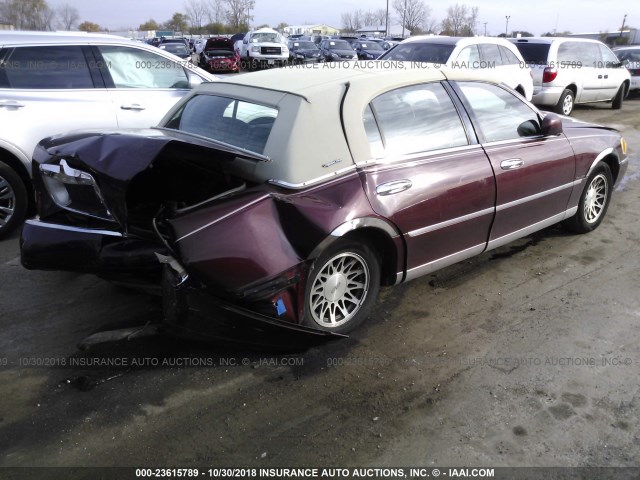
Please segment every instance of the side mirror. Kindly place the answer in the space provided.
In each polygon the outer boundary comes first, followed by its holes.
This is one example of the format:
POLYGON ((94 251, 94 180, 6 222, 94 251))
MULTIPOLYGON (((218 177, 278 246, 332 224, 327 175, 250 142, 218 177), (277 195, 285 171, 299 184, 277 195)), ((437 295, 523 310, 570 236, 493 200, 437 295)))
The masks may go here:
POLYGON ((562 119, 557 115, 553 113, 547 113, 542 121, 541 128, 541 134, 548 136, 555 136, 560 135, 563 131, 562 123, 562 119))

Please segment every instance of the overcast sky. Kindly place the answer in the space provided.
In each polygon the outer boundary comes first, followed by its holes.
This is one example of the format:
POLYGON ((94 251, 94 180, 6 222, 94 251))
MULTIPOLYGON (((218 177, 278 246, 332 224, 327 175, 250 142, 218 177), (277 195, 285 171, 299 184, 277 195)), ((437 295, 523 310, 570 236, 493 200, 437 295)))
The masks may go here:
MULTIPOLYGON (((613 31, 620 30, 624 14, 629 14, 625 25, 640 26, 640 14, 640 9, 632 7, 630 0, 544 0, 526 1, 518 5, 504 0, 463 0, 458 3, 479 7, 479 31, 483 32, 486 21, 488 35, 496 35, 505 31, 505 16, 509 14, 509 30, 525 30, 537 35, 556 29, 560 31, 568 30, 574 33, 613 31)), ((185 2, 180 0, 103 0, 99 1, 77 0, 47 0, 52 7, 67 3, 76 7, 80 11, 81 21, 88 20, 112 30, 134 28, 151 18, 159 22, 167 21, 175 11, 185 12, 185 2)), ((386 8, 386 0, 312 0, 297 2, 285 2, 281 0, 256 0, 253 24, 269 24, 274 26, 281 22, 296 25, 310 23, 323 23, 341 28, 341 13, 361 9, 365 11, 386 8)), ((446 15, 447 7, 456 3, 448 0, 431 0, 426 2, 431 8, 433 17, 440 22, 446 15)))

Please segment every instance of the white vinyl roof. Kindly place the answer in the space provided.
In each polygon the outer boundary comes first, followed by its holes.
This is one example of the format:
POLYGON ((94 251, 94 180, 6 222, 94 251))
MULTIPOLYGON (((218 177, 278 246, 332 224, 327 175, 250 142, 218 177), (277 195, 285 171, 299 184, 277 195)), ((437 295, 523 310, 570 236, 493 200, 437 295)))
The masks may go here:
MULTIPOLYGON (((472 71, 450 70, 431 65, 381 61, 377 62, 336 62, 317 65, 317 69, 307 66, 272 69, 201 85, 191 95, 208 93, 276 107, 279 113, 264 151, 273 161, 244 167, 252 170, 249 174, 257 180, 263 181, 271 179, 301 187, 370 159, 370 150, 363 124, 363 113, 368 103, 383 92, 415 84, 449 79, 458 80, 476 79, 472 71), (342 127, 341 108, 344 96, 344 132, 342 127)), ((173 115, 170 111, 165 120, 173 115)))

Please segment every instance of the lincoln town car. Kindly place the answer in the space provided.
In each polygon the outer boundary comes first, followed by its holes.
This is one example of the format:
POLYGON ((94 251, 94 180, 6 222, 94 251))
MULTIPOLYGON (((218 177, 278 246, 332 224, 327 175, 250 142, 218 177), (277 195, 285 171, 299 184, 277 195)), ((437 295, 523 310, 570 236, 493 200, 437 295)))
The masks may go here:
POLYGON ((575 233, 591 232, 603 222, 615 186, 627 170, 627 145, 615 129, 541 112, 500 81, 474 80, 471 73, 397 65, 387 68, 370 63, 348 62, 313 69, 296 67, 265 71, 199 86, 171 109, 157 128, 140 130, 88 131, 44 139, 35 151, 32 165, 38 215, 26 222, 21 237, 22 264, 27 268, 92 272, 111 279, 134 278, 156 285, 163 293, 164 316, 171 323, 184 323, 205 305, 218 305, 250 319, 316 332, 344 334, 361 324, 373 309, 380 287, 400 284, 503 245, 559 222, 575 233))

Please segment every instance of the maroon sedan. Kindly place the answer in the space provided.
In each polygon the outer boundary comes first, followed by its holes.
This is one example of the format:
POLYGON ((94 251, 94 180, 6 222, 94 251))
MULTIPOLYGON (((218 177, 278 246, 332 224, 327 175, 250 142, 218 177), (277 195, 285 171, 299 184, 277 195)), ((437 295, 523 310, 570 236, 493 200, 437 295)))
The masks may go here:
POLYGON ((365 320, 375 302, 379 287, 408 281, 563 221, 573 232, 586 233, 601 225, 613 190, 627 169, 626 143, 615 130, 542 113, 502 84, 471 80, 465 73, 404 67, 395 71, 355 64, 344 66, 327 65, 315 70, 292 68, 265 71, 228 81, 204 84, 178 103, 155 129, 97 133, 91 132, 45 139, 34 153, 33 174, 38 201, 38 216, 26 222, 21 239, 23 265, 28 268, 94 272, 112 278, 134 275, 163 286, 166 319, 179 323, 212 304, 257 320, 312 331, 346 333, 365 320))
POLYGON ((234 49, 234 45, 230 38, 224 37, 215 37, 208 39, 201 54, 200 63, 201 67, 210 72, 217 71, 229 71, 237 73, 240 71, 240 57, 238 52, 234 49))

